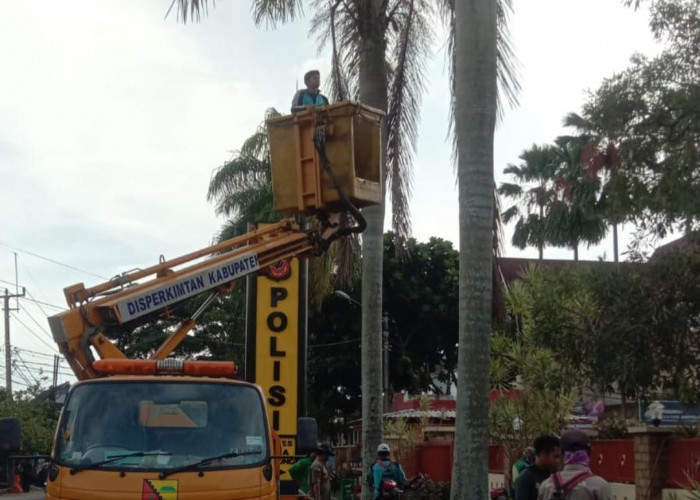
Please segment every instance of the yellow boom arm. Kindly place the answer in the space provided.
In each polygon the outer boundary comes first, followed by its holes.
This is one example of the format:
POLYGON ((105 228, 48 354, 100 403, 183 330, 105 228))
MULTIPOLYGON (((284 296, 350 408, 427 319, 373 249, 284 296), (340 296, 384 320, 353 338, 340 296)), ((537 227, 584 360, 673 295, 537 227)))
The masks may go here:
POLYGON ((105 336, 105 330, 110 327, 128 324, 132 329, 156 317, 167 317, 169 309, 185 300, 208 291, 213 293, 192 318, 185 319, 153 355, 151 359, 164 359, 172 352, 194 326, 196 318, 213 299, 217 292, 229 290, 237 279, 263 269, 283 259, 308 256, 320 250, 321 238, 319 231, 302 231, 291 219, 280 222, 225 241, 213 246, 144 269, 130 272, 88 289, 81 283, 66 288, 64 291, 70 310, 48 318, 54 339, 79 380, 99 377, 92 366, 94 359, 91 348, 103 359, 127 357, 105 336), (174 271, 177 266, 185 267, 174 271))

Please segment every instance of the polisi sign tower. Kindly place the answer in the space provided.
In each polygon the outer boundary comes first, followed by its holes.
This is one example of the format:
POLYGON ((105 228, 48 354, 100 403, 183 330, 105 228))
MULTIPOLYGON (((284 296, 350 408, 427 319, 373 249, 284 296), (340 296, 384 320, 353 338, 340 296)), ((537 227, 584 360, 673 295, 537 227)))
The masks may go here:
MULTIPOLYGON (((281 261, 262 272, 248 277, 246 337, 246 379, 261 386, 267 400, 270 421, 273 428, 280 435, 283 455, 296 455, 297 417, 305 415, 306 403, 307 301, 307 261, 294 258, 281 261)), ((295 460, 282 460, 281 469, 285 472, 295 460)), ((294 484, 282 485, 284 491, 286 485, 296 493, 297 488, 294 484)))

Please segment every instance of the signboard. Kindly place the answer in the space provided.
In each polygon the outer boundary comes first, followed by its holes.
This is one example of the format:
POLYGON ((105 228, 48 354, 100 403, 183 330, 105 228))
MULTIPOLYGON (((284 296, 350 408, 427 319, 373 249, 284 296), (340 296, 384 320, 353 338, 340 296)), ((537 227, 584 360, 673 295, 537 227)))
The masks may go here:
POLYGON ((119 313, 123 322, 136 318, 221 285, 258 270, 259 266, 258 256, 254 251, 225 260, 208 268, 186 274, 174 281, 159 286, 155 285, 146 291, 117 303, 119 313))
MULTIPOLYGON (((248 288, 246 354, 246 379, 261 386, 267 402, 270 422, 282 441, 282 454, 292 456, 296 454, 297 418, 305 413, 305 378, 307 332, 306 327, 307 294, 306 281, 306 261, 292 259, 279 262, 255 276, 248 277, 248 288)), ((294 460, 281 460, 282 479, 290 479, 285 473, 294 460)), ((297 486, 289 485, 295 492, 297 486)))
POLYGON ((605 406, 603 400, 588 400, 590 401, 578 400, 573 406, 571 413, 568 417, 566 427, 570 429, 577 429, 590 430, 596 425, 600 423, 604 415, 605 406))
MULTIPOLYGON (((700 406, 688 407, 682 406, 679 401, 658 401, 660 404, 661 416, 659 425, 663 427, 693 426, 700 422, 700 406)), ((651 404, 644 405, 640 404, 639 409, 639 419, 648 425, 654 425, 654 416, 652 413, 651 404)))

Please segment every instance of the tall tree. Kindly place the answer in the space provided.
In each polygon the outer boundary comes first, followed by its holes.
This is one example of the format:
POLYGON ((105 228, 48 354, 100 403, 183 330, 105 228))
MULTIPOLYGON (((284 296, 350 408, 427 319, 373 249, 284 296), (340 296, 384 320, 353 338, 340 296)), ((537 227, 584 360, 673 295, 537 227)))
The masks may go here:
POLYGON ((587 149, 588 153, 586 162, 589 166, 602 174, 602 187, 600 197, 600 208, 607 222, 611 226, 613 238, 613 262, 619 262, 619 225, 627 221, 632 212, 631 184, 629 174, 621 169, 621 161, 619 149, 614 143, 607 141, 605 137, 597 136, 595 124, 576 113, 568 113, 563 121, 564 126, 576 129, 582 137, 587 137, 590 142, 587 149))
MULTIPOLYGON (((393 221, 399 238, 408 236, 408 194, 410 187, 410 164, 415 142, 421 91, 423 87, 422 73, 430 40, 430 20, 433 2, 428 0, 317 0, 313 3, 318 13, 314 23, 315 29, 332 36, 334 64, 344 63, 344 70, 335 66, 331 72, 333 89, 350 89, 350 96, 358 96, 361 102, 387 112, 382 144, 382 157, 385 161, 383 184, 388 183, 392 196, 393 221), (342 75, 348 76, 347 85, 336 80, 342 75)), ((374 460, 374 451, 382 436, 381 360, 382 292, 382 237, 385 208, 384 204, 364 210, 368 226, 362 238, 363 269, 363 341, 362 350, 363 410, 363 467, 367 469, 374 460)), ((499 28, 497 42, 500 49, 497 69, 505 96, 512 99, 517 88, 511 50, 506 27, 506 14, 510 0, 501 0, 498 6, 499 28)), ((252 0, 254 17, 257 23, 275 24, 293 19, 301 12, 302 0, 252 0)), ((207 0, 173 0, 184 20, 198 16, 207 5, 207 0)), ((452 0, 443 0, 447 11, 454 13, 452 0)), ((448 16, 452 28, 456 23, 456 15, 448 16)), ((363 500, 369 500, 371 492, 363 490, 363 500)))
MULTIPOLYGON (((410 229, 408 211, 411 159, 415 143, 421 92, 423 88, 422 73, 426 58, 425 53, 430 42, 430 23, 431 3, 427 0, 355 0, 328 2, 319 0, 314 3, 318 13, 313 23, 318 33, 332 35, 334 69, 331 73, 332 89, 347 89, 363 103, 387 112, 381 148, 386 167, 383 171, 382 184, 391 186, 393 222, 399 237, 406 238, 410 229), (347 75, 348 82, 340 82, 342 75, 347 75)), ((368 226, 362 238, 362 305, 363 467, 367 469, 374 460, 374 452, 382 437, 382 379, 381 358, 382 336, 382 260, 385 207, 383 203, 363 210, 368 226)), ((272 25, 294 19, 302 10, 301 0, 252 0, 255 23, 267 22, 272 25)), ((206 0, 174 0, 184 21, 189 17, 195 19, 207 5, 206 0)), ((369 500, 371 493, 365 490, 364 499, 369 500)))
POLYGON ((497 0, 461 0, 454 3, 454 113, 457 153, 460 234, 458 383, 454 461, 451 490, 451 500, 488 498, 488 481, 489 380, 491 321, 493 191, 493 156, 494 134, 497 112, 497 63, 498 13, 497 0))
POLYGON ((600 167, 591 161, 595 147, 588 136, 575 137, 562 135, 555 140, 560 162, 556 174, 556 198, 550 205, 546 223, 546 232, 549 242, 556 246, 568 247, 574 251, 574 260, 578 261, 578 252, 581 242, 590 245, 599 243, 607 233, 599 200, 601 182, 599 174, 600 167))
MULTIPOLYGON (((254 134, 245 141, 240 149, 234 152, 233 156, 214 172, 210 181, 207 196, 208 201, 214 201, 216 214, 226 216, 227 220, 218 237, 220 241, 246 233, 250 223, 275 222, 281 219, 282 215, 275 212, 273 204, 270 153, 265 123, 264 121, 254 134)), ((280 116, 277 110, 271 108, 266 111, 265 120, 280 116)))
POLYGON ((554 146, 533 144, 530 148, 522 152, 519 157, 523 162, 519 165, 510 164, 504 169, 504 173, 513 177, 516 183, 502 183, 498 190, 498 194, 513 199, 517 202, 502 213, 503 221, 506 224, 517 218, 512 240, 513 245, 519 248, 534 246, 538 248, 539 259, 543 260, 543 248, 549 241, 547 233, 546 217, 549 207, 555 196, 555 180, 559 165, 559 151, 554 146))
MULTIPOLYGON (((630 217, 636 224, 640 234, 652 237, 661 237, 675 230, 692 231, 700 227, 700 151, 698 147, 700 140, 700 87, 697 83, 700 79, 700 0, 657 0, 650 2, 650 28, 664 50, 652 59, 639 54, 633 56, 629 67, 605 80, 584 105, 581 115, 591 126, 591 131, 616 145, 619 150, 620 170, 628 180, 629 189, 621 193, 631 201, 630 217)), ((639 1, 627 0, 628 4, 639 4, 639 1)))

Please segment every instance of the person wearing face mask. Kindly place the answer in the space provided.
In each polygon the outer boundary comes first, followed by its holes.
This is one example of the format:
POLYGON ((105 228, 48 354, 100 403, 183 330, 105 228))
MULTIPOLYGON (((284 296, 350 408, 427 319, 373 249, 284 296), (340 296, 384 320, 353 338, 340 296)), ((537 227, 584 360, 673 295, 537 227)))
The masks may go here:
POLYGON ((553 474, 540 486, 538 500, 613 500, 610 484, 602 478, 592 473, 589 466, 591 445, 588 435, 580 430, 566 430, 560 438, 561 447, 564 457, 564 467, 562 471, 553 474))

